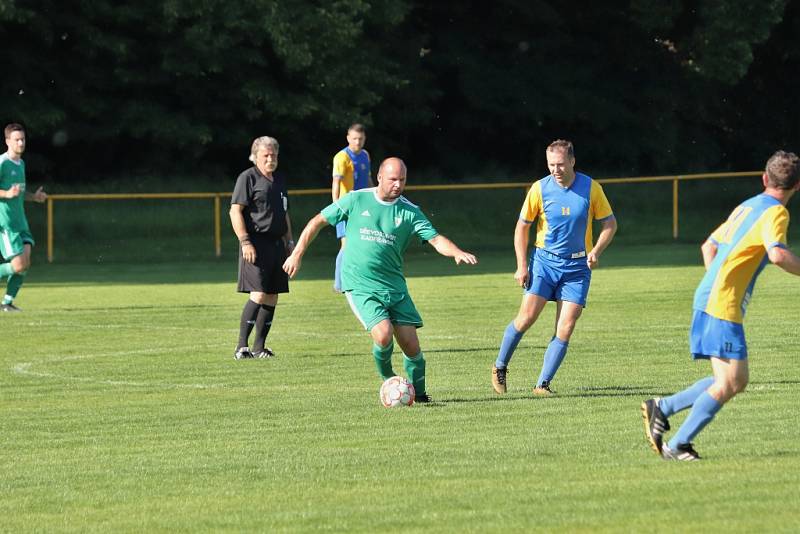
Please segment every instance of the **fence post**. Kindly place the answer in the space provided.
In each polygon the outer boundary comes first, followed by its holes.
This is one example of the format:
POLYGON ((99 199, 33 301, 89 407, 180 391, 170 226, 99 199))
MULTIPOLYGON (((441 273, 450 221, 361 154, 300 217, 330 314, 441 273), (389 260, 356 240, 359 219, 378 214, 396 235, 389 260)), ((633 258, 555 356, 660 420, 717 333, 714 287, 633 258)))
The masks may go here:
POLYGON ((47 214, 47 259, 48 263, 52 263, 54 258, 53 249, 54 248, 53 241, 54 243, 53 234, 53 205, 54 201, 52 197, 48 197, 46 210, 47 214))
POLYGON ((221 198, 219 194, 216 194, 214 198, 214 235, 215 251, 216 257, 221 257, 221 198))
POLYGON ((678 226, 678 187, 680 175, 673 180, 673 239, 677 240, 679 235, 678 226))

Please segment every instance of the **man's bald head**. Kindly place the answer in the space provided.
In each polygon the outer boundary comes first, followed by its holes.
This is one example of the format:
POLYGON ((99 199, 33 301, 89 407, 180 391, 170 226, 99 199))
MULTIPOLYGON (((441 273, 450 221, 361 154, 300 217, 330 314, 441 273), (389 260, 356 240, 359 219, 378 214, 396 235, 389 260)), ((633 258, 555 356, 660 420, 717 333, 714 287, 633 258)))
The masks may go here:
POLYGON ((399 172, 403 176, 407 176, 407 168, 403 160, 397 157, 389 157, 384 160, 381 164, 378 173, 379 176, 385 173, 392 172, 392 173, 399 172))

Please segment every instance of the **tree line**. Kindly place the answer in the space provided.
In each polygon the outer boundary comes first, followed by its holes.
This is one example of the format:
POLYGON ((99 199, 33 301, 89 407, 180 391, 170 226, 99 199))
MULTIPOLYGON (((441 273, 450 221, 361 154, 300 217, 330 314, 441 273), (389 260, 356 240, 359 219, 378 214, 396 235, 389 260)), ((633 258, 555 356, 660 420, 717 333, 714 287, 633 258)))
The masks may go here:
POLYGON ((777 148, 799 150, 800 126, 793 101, 798 89, 800 9, 794 0, 625 0, 561 2, 537 0, 434 2, 418 0, 169 0, 135 3, 106 0, 0 0, 3 75, 0 80, 0 119, 27 126, 29 174, 48 176, 59 182, 98 180, 134 174, 233 176, 244 168, 252 138, 270 134, 281 141, 281 168, 298 184, 317 186, 327 183, 332 155, 345 144, 345 130, 352 121, 368 125, 367 147, 375 161, 391 154, 405 157, 413 173, 441 181, 525 179, 545 173, 544 148, 554 138, 569 138, 575 142, 578 165, 597 177, 755 169, 777 148))

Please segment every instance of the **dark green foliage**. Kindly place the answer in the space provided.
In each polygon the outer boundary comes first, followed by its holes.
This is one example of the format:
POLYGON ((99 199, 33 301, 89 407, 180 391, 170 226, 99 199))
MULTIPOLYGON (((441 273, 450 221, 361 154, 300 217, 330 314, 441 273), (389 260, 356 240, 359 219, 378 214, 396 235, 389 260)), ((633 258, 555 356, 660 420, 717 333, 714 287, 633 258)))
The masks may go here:
POLYGON ((794 1, 639 0, 565 3, 544 1, 424 2, 417 0, 338 0, 330 2, 291 0, 171 0, 133 4, 110 1, 0 0, 0 37, 6 45, 0 50, 0 121, 21 121, 29 128, 29 172, 34 180, 47 176, 66 183, 130 173, 197 175, 233 178, 244 168, 251 139, 269 133, 282 141, 282 168, 297 184, 327 185, 331 157, 344 143, 344 128, 355 120, 369 127, 368 148, 376 161, 394 153, 405 157, 416 175, 443 180, 506 179, 545 173, 543 147, 557 136, 574 140, 581 169, 596 175, 634 175, 756 168, 779 146, 793 149, 799 133, 790 95, 796 94, 798 3, 794 1))

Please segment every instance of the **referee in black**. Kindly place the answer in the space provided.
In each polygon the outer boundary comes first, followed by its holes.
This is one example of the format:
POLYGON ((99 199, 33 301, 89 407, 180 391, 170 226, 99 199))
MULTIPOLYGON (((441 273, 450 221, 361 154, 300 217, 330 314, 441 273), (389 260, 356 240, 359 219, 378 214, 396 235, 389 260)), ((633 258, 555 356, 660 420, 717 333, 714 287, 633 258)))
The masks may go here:
POLYGON ((276 139, 264 135, 253 141, 249 158, 255 165, 241 173, 237 179, 231 201, 230 216, 233 229, 240 243, 238 283, 238 292, 249 293, 249 298, 242 311, 238 343, 234 355, 234 359, 267 358, 274 356, 273 351, 264 345, 272 323, 279 293, 288 293, 288 276, 282 269, 282 264, 294 247, 288 208, 288 199, 285 181, 274 173, 278 165, 279 144, 276 139), (248 339, 254 327, 256 331, 252 349, 248 348, 248 339))

